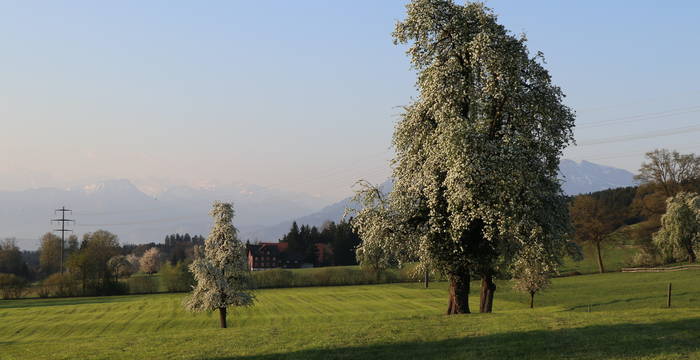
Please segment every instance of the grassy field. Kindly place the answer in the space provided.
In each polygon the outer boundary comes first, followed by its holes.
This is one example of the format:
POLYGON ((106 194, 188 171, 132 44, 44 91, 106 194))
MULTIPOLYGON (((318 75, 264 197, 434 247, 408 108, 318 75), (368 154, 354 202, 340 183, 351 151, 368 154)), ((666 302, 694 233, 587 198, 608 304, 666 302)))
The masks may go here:
MULTIPOLYGON (((700 358, 700 271, 669 273, 612 273, 554 279, 552 288, 536 298, 537 309, 528 310, 525 296, 511 291, 508 283, 499 283, 495 303, 495 314, 443 315, 446 305, 446 285, 438 282, 426 290, 418 284, 403 284, 258 290, 258 304, 252 308, 234 311, 228 329, 217 329, 217 314, 188 314, 180 306, 184 294, 165 294, 94 298, 42 299, 0 301, 0 359, 86 359, 90 358, 139 359, 460 359, 561 359, 677 359, 700 358), (672 309, 665 309, 665 291, 669 281, 673 281, 674 295, 672 309)), ((476 292, 472 292, 472 307, 476 308, 476 292)))

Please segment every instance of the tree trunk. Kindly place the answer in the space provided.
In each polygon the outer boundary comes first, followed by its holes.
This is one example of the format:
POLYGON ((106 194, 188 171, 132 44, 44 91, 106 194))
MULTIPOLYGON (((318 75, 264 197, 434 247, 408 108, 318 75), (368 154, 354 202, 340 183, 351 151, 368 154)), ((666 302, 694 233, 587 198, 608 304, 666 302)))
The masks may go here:
POLYGON ((221 307, 220 309, 219 307, 220 320, 220 324, 221 328, 227 328, 226 315, 227 311, 226 307, 221 307))
POLYGON ((530 308, 533 309, 534 307, 534 298, 535 292, 530 292, 530 308))
POLYGON ((602 258, 600 246, 600 242, 596 242, 597 259, 598 261, 599 271, 600 273, 604 273, 605 271, 602 258))
POLYGON ((493 281, 493 276, 490 273, 486 274, 482 274, 481 290, 480 303, 480 313, 491 313, 493 308, 493 301, 494 293, 496 290, 496 285, 493 281))
POLYGON ((470 287, 470 277, 469 270, 464 269, 458 273, 450 274, 449 301, 447 313, 448 315, 457 314, 466 314, 470 313, 468 298, 470 287))
POLYGON ((424 273, 424 287, 427 289, 429 286, 429 271, 426 269, 424 273))
POLYGON ((687 248, 688 254, 688 261, 691 263, 695 263, 697 259, 696 260, 696 255, 692 246, 692 245, 687 248))

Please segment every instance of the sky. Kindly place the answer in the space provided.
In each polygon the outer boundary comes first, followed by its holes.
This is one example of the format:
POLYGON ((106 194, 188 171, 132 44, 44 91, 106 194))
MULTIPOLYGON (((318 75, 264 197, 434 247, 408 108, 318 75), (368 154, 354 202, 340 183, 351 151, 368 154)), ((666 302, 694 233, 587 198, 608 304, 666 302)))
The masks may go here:
MULTIPOLYGON (((395 22, 403 18, 405 1, 122 1, 118 2, 64 1, 38 2, 0 1, 0 80, 0 191, 50 186, 65 187, 107 179, 127 178, 153 194, 168 186, 244 183, 306 193, 333 201, 348 195, 354 181, 361 178, 380 183, 389 175, 391 133, 402 107, 416 95, 415 76, 402 47, 393 45, 391 35, 395 22)), ((566 103, 577 112, 576 146, 565 150, 565 158, 588 161, 637 171, 646 151, 663 147, 700 153, 700 72, 697 67, 700 56, 700 3, 692 1, 526 1, 487 1, 499 16, 499 21, 515 34, 526 33, 530 52, 543 51, 553 80, 567 94, 566 103)))

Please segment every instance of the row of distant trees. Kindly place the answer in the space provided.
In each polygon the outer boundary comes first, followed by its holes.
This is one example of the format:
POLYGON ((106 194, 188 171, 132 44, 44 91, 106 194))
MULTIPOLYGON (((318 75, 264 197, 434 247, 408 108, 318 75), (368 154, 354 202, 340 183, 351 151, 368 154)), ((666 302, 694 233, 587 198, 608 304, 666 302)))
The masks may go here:
POLYGON ((159 272, 167 291, 184 291, 189 289, 192 283, 192 277, 186 267, 194 259, 194 248, 203 244, 204 238, 198 235, 174 234, 166 236, 164 243, 155 243, 136 245, 128 244, 120 245, 117 235, 105 230, 100 230, 90 233, 84 234, 81 241, 74 235, 67 239, 63 255, 63 269, 61 269, 61 238, 49 232, 42 237, 39 249, 35 252, 21 252, 14 240, 8 239, 0 243, 0 290, 3 290, 3 297, 18 297, 31 281, 39 285, 38 296, 110 295, 129 292, 131 286, 131 292, 152 292, 157 290, 157 283, 146 276, 159 272))
MULTIPOLYGON (((205 239, 202 235, 178 234, 168 234, 161 243, 133 244, 120 244, 117 235, 105 230, 83 234, 81 241, 77 235, 70 235, 66 240, 63 256, 63 269, 61 269, 61 237, 51 233, 43 234, 38 251, 21 251, 12 238, 0 242, 0 289, 9 289, 5 297, 18 297, 30 283, 39 284, 39 296, 110 295, 130 292, 152 292, 157 290, 158 284, 147 276, 157 273, 161 274, 160 279, 168 291, 188 291, 194 282, 188 266, 194 260, 197 247, 203 247, 205 239)), ((308 262, 319 266, 356 264, 355 249, 361 240, 346 220, 336 223, 328 221, 319 229, 313 226, 293 224, 289 232, 280 241, 289 243, 289 249, 303 255, 308 262), (316 264, 316 245, 320 243, 328 245, 332 252, 325 254, 323 264, 316 264)))

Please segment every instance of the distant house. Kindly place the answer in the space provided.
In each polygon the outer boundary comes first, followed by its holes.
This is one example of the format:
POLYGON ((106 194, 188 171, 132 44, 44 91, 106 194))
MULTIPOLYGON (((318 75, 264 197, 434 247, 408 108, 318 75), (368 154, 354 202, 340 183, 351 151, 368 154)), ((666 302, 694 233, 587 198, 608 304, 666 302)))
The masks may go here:
POLYGON ((287 243, 261 243, 259 244, 251 244, 247 245, 247 254, 248 266, 251 271, 268 269, 281 267, 282 261, 280 256, 287 248, 287 243))
MULTIPOLYGON (((288 250, 288 244, 283 242, 269 243, 247 244, 247 260, 248 266, 251 271, 262 270, 276 268, 293 268, 310 267, 314 264, 305 263, 304 254, 288 250)), ((334 253, 329 245, 321 243, 314 244, 316 248, 315 255, 315 263, 318 265, 327 265, 328 257, 334 253)))

